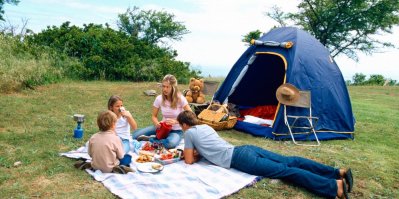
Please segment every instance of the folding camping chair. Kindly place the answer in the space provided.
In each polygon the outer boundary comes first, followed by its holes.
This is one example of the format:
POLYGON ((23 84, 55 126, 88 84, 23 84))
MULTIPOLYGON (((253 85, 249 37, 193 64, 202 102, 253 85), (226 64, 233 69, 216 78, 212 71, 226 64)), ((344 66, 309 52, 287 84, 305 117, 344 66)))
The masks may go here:
POLYGON ((299 91, 299 99, 293 104, 288 105, 284 104, 284 119, 285 123, 289 130, 289 132, 293 141, 295 145, 310 146, 319 146, 320 144, 319 140, 313 126, 316 126, 319 117, 312 117, 311 95, 311 91, 299 91), (308 144, 298 143, 295 139, 294 134, 305 134, 309 135, 313 133, 315 137, 317 144, 308 144), (287 114, 288 107, 295 107, 301 109, 309 109, 303 112, 307 114, 297 115, 291 115, 287 114), (294 132, 294 129, 298 131, 294 132))

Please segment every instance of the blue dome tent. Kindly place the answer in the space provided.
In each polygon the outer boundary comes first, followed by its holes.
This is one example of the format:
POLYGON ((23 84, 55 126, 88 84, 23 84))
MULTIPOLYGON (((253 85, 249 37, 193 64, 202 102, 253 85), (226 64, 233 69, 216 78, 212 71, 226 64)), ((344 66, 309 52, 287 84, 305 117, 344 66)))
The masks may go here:
MULTIPOLYGON (((337 65, 330 55, 329 51, 316 39, 305 31, 291 27, 275 28, 265 34, 245 51, 231 69, 226 78, 214 96, 214 100, 225 103, 233 103, 239 107, 276 106, 272 126, 263 126, 242 121, 238 121, 234 128, 241 131, 257 136, 262 136, 277 140, 290 139, 287 128, 284 122, 284 115, 283 106, 276 100, 276 91, 279 86, 285 83, 289 83, 301 90, 311 91, 311 98, 313 115, 319 118, 315 129, 320 140, 339 139, 354 139, 354 127, 355 121, 352 110, 349 94, 342 75, 337 65), (292 47, 286 49, 287 42, 292 42, 292 47)), ((295 140, 314 140, 314 136, 296 135, 295 140)))

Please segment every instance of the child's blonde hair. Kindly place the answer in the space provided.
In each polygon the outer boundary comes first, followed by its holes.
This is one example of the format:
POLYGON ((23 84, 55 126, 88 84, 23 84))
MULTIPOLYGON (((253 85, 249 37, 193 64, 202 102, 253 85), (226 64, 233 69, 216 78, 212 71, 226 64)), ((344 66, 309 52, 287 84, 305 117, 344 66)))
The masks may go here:
MULTIPOLYGON (((171 103, 171 108, 176 109, 179 99, 178 95, 179 91, 177 85, 177 81, 176 77, 170 74, 166 74, 162 81, 163 82, 168 82, 172 88, 171 97, 170 95, 171 103)), ((162 103, 165 104, 167 97, 168 96, 162 95, 162 103)))
POLYGON ((97 118, 97 124, 99 128, 100 131, 107 131, 111 129, 113 125, 115 125, 117 118, 116 114, 111 111, 107 110, 108 111, 103 111, 100 113, 99 114, 97 118))

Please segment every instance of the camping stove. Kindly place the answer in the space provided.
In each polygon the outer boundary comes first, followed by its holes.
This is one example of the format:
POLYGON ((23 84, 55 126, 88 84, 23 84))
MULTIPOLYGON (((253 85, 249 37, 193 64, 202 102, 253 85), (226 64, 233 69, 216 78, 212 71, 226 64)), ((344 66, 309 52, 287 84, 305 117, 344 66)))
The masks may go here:
POLYGON ((84 130, 83 129, 81 126, 81 125, 84 121, 84 118, 85 116, 81 114, 74 114, 73 117, 74 121, 78 122, 77 123, 77 127, 74 130, 74 136, 72 137, 77 138, 79 139, 83 137, 84 130))

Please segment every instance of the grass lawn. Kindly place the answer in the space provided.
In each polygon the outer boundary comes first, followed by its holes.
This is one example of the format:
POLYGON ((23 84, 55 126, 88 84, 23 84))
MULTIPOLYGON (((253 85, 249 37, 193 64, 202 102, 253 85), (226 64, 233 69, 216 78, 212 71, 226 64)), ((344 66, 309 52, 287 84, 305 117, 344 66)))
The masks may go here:
MULTIPOLYGON (((132 112, 140 127, 149 126, 152 102, 155 98, 143 95, 143 91, 149 89, 157 89, 156 83, 98 82, 68 82, 40 87, 35 90, 27 90, 20 93, 0 95, 0 198, 78 198, 116 198, 102 184, 92 179, 88 174, 73 167, 74 160, 59 156, 59 152, 65 152, 82 146, 97 129, 95 120, 99 111, 105 110, 108 98, 113 94, 120 95, 124 100, 125 107, 132 112), (76 124, 71 116, 76 113, 84 114, 86 119, 83 125, 85 131, 83 140, 77 140, 72 137, 76 124), (19 166, 13 166, 18 161, 23 163, 19 166)), ((320 147, 311 147, 295 146, 289 141, 274 141, 249 135, 233 130, 220 132, 221 136, 235 145, 252 144, 287 155, 296 155, 310 158, 337 167, 351 167, 354 173, 355 183, 352 198, 399 198, 399 153, 398 149, 399 133, 399 87, 349 87, 354 113, 357 121, 355 135, 355 140, 346 140, 324 141, 320 147)), ((228 198, 318 198, 305 190, 276 180, 264 179, 252 187, 244 189, 228 198)), ((188 85, 183 85, 180 89, 186 89, 188 85)))

